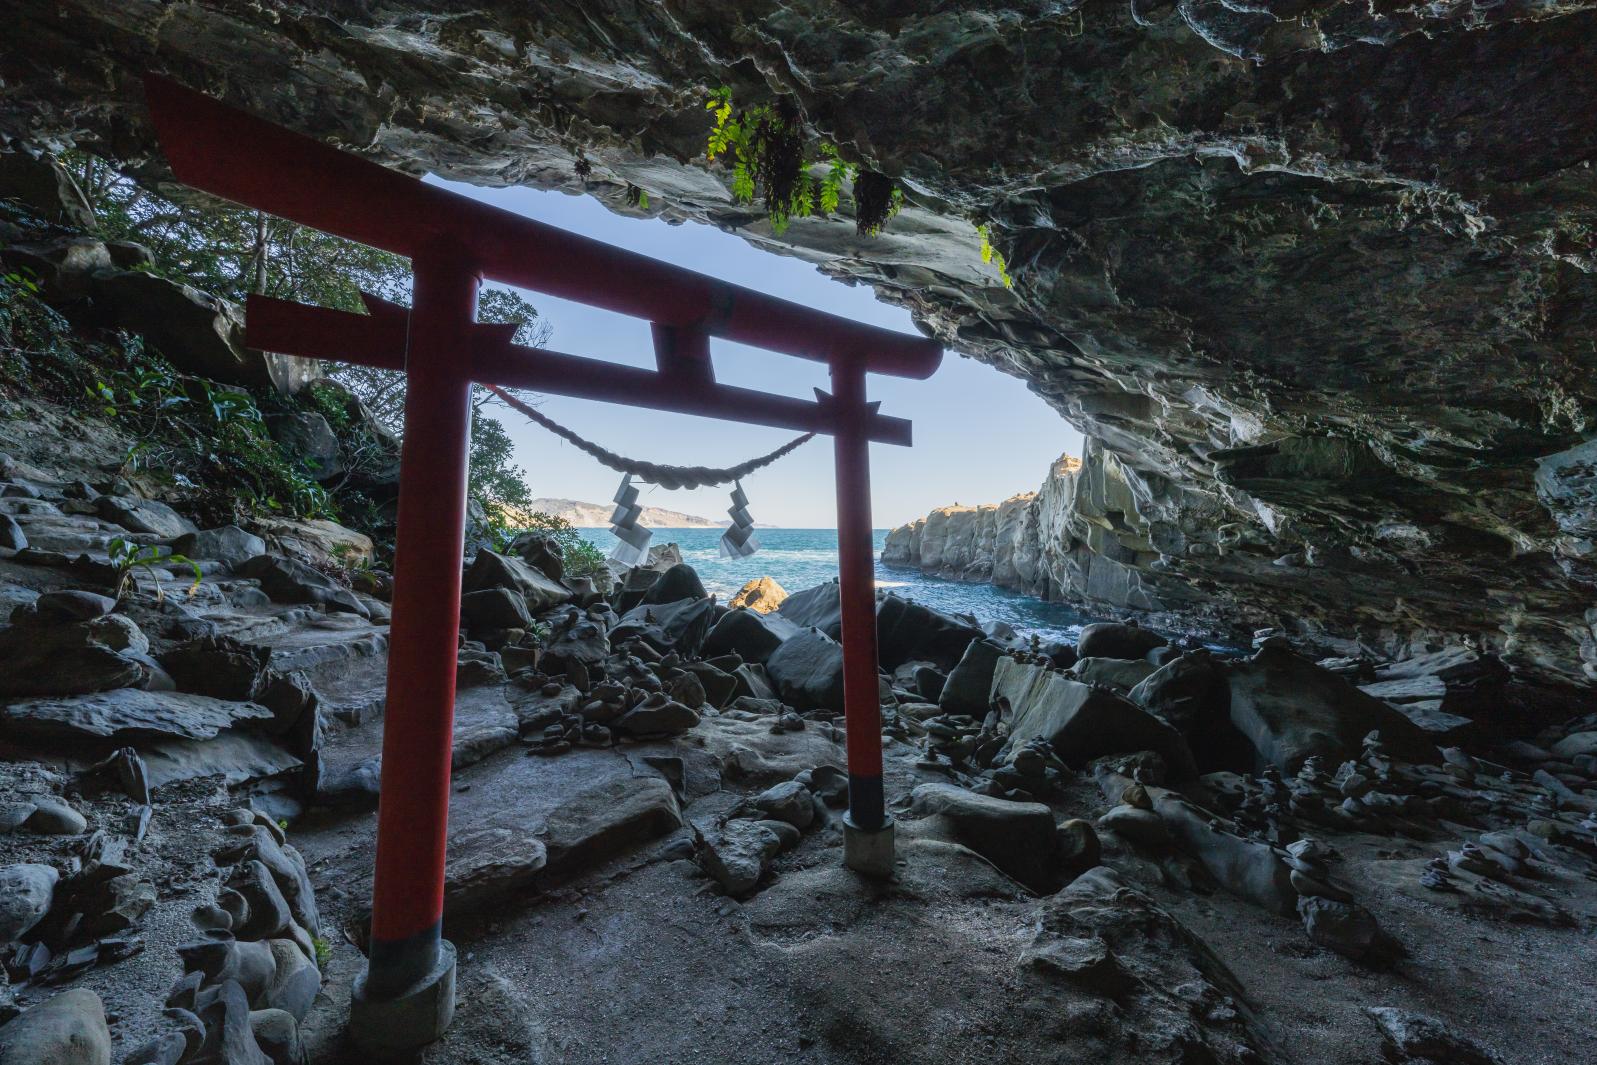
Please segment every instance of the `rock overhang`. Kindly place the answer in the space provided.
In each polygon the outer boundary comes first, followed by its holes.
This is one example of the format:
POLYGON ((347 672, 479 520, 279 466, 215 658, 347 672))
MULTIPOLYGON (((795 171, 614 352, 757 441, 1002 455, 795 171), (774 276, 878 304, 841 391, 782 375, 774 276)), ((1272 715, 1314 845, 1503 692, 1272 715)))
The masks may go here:
POLYGON ((1547 680, 1587 681, 1592 562, 1570 546, 1567 515, 1590 502, 1537 495, 1537 461, 1583 446, 1597 412, 1590 371, 1597 334, 1597 187, 1588 117, 1597 88, 1578 76, 1597 56, 1591 4, 1456 14, 1422 6, 1292 5, 1239 13, 1218 3, 855 5, 807 2, 594 12, 587 5, 543 4, 534 12, 278 2, 246 10, 204 1, 173 8, 86 4, 68 21, 43 2, 18 5, 15 31, 32 45, 5 58, 0 130, 29 140, 76 144, 118 158, 146 180, 161 180, 136 86, 148 67, 398 168, 492 185, 525 184, 592 194, 624 212, 629 183, 651 192, 650 214, 719 225, 902 303, 948 345, 1023 378, 1104 452, 1098 466, 1130 486, 1134 581, 1103 577, 1129 563, 1101 543, 1129 536, 1094 519, 1081 541, 1101 576, 1076 591, 1136 586, 1156 600, 1182 602, 1192 589, 1239 587, 1276 619, 1319 628, 1483 633, 1547 680), (792 94, 816 132, 906 187, 911 207, 874 240, 856 237, 848 220, 800 219, 780 237, 703 162, 705 90, 724 83, 743 99, 792 94), (1009 258, 1012 289, 978 256, 980 223, 1009 258), (1272 563, 1300 553, 1318 573, 1272 563))

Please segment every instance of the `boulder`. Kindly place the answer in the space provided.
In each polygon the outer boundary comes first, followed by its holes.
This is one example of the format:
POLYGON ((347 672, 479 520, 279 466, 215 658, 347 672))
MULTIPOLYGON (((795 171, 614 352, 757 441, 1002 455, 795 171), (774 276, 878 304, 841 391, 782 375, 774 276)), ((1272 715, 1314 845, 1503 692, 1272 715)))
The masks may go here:
POLYGON ((931 783, 915 788, 911 796, 911 812, 917 816, 935 819, 951 840, 972 849, 1014 880, 1041 894, 1057 890, 1062 883, 1062 865, 1058 833, 1049 807, 1041 803, 1017 802, 979 794, 949 784, 931 783))
POLYGON ((777 694, 764 667, 758 664, 747 664, 737 667, 732 674, 734 684, 733 699, 747 698, 757 700, 777 700, 777 694))
POLYGON ((571 591, 520 559, 481 548, 466 571, 463 581, 463 591, 469 593, 495 588, 508 589, 521 595, 525 602, 526 611, 533 616, 573 599, 571 591))
POLYGON ((48 154, 35 155, 24 148, 18 147, 12 150, 0 151, 0 199, 17 200, 46 222, 81 231, 93 231, 97 226, 97 219, 87 199, 70 173, 58 162, 48 154))
POLYGON ((206 740, 239 723, 272 718, 271 710, 256 703, 228 701, 195 694, 122 689, 67 698, 21 700, 0 706, 0 720, 14 736, 54 740, 102 739, 123 742, 134 739, 162 738, 206 740))
POLYGON ((841 630, 840 586, 834 581, 789 594, 777 610, 778 615, 796 625, 805 628, 817 628, 836 640, 841 630))
POLYGON ((305 1065, 305 1051, 300 1038, 297 1019, 286 1011, 274 1008, 250 1011, 249 1020, 251 1035, 259 1051, 274 1065, 305 1065))
POLYGON ((994 672, 1003 652, 1000 646, 990 639, 971 641, 954 669, 948 675, 937 700, 940 707, 946 713, 963 714, 978 718, 982 717, 988 712, 994 672))
POLYGON ((1226 670, 1230 721, 1251 742, 1260 764, 1273 765, 1284 773, 1295 773, 1309 756, 1317 756, 1327 765, 1336 766, 1360 753, 1364 736, 1377 729, 1391 752, 1411 761, 1436 761, 1436 748, 1416 725, 1388 704, 1359 690, 1347 680, 1284 647, 1269 643, 1248 660, 1230 663, 1226 670))
POLYGON ((101 1000, 93 991, 72 988, 30 1008, 0 1027, 0 1065, 110 1065, 112 1045, 101 1000))
POLYGON ((268 547, 262 538, 233 525, 185 534, 174 540, 171 546, 174 552, 192 559, 220 561, 230 567, 235 567, 253 558, 266 554, 268 547))
POLYGON ((672 603, 685 599, 704 599, 708 594, 695 569, 686 563, 680 563, 669 568, 655 581, 643 596, 642 602, 648 604, 659 604, 672 603))
POLYGON ((526 629, 532 624, 523 595, 509 587, 492 587, 465 593, 461 601, 461 618, 469 631, 515 629, 526 629))
POLYGON ((335 479, 346 470, 342 448, 338 438, 324 415, 314 410, 268 415, 267 422, 270 433, 277 443, 300 461, 316 481, 324 482, 335 479))
POLYGON ((1058 858, 1061 875, 1067 882, 1101 864, 1102 852, 1101 843, 1091 823, 1081 819, 1069 819, 1058 826, 1057 833, 1059 843, 1058 858))
POLYGON ((740 690, 738 678, 704 662, 687 663, 684 668, 693 676, 702 687, 704 695, 703 701, 718 709, 723 707, 737 695, 750 693, 740 690))
POLYGON ((205 695, 224 700, 249 701, 259 698, 269 680, 267 665, 271 655, 270 648, 244 643, 232 637, 209 635, 185 642, 160 657, 160 663, 181 691, 205 695))
POLYGON ((202 988, 231 984, 239 987, 250 1003, 262 1001, 275 976, 277 963, 268 942, 237 940, 228 933, 210 933, 206 938, 181 944, 176 948, 186 973, 200 973, 202 988))
POLYGON ((1443 1022, 1431 1016, 1392 1007, 1373 1007, 1365 1009, 1379 1027, 1384 1038, 1388 1060, 1419 1065, 1430 1061, 1439 1065, 1502 1065, 1502 1060, 1498 1055, 1451 1029, 1443 1022))
POLYGON ((781 849, 781 837, 771 828, 756 820, 737 818, 701 836, 700 860, 706 872, 719 882, 729 895, 738 896, 745 895, 756 887, 771 860, 781 849))
POLYGON ((529 530, 517 534, 510 546, 511 553, 552 580, 559 581, 565 577, 564 553, 559 543, 551 534, 538 530, 529 530))
POLYGON ((118 327, 140 334, 179 370, 216 381, 292 394, 321 375, 315 360, 259 352, 244 346, 242 313, 235 304, 151 273, 131 270, 100 272, 93 277, 92 292, 95 301, 118 327))
POLYGON ((38 603, 20 608, 20 623, 0 632, 0 696, 71 696, 135 686, 150 686, 161 670, 146 655, 150 645, 134 621, 122 615, 107 615, 64 625, 40 626, 38 603))
POLYGON ((882 666, 889 669, 912 659, 927 660, 943 671, 952 669, 961 659, 969 644, 984 637, 982 631, 972 622, 946 614, 892 595, 883 595, 877 602, 878 654, 882 666))
POLYGON ((681 812, 670 784, 662 777, 647 775, 636 777, 615 777, 591 786, 564 801, 549 814, 545 839, 548 850, 548 870, 552 875, 565 876, 630 851, 682 827, 681 812))
POLYGON ((945 675, 933 666, 924 664, 916 667, 912 673, 913 690, 929 703, 935 703, 939 700, 947 679, 945 675))
POLYGON ((1187 653, 1157 669, 1135 685, 1128 694, 1131 700, 1190 738, 1192 729, 1214 727, 1226 720, 1227 692, 1224 679, 1207 651, 1200 650, 1187 653))
POLYGON ((807 629, 783 642, 765 663, 766 672, 782 700, 804 712, 820 709, 842 711, 844 707, 843 652, 839 644, 818 629, 807 629))
POLYGON ((353 566, 371 564, 375 558, 375 546, 369 536, 327 519, 304 519, 260 516, 251 519, 251 526, 265 538, 272 553, 281 554, 316 568, 335 567, 343 570, 353 566))
POLYGON ((233 928, 233 933, 243 939, 258 940, 275 938, 284 933, 292 919, 288 905, 271 874, 260 861, 251 859, 237 864, 227 880, 227 886, 243 897, 247 904, 246 920, 233 928))
POLYGON ((1382 946, 1383 936, 1375 918, 1365 908, 1354 903, 1306 895, 1297 899, 1297 909, 1309 937, 1315 944, 1356 961, 1366 960, 1382 946))
POLYGON ((811 792, 802 782, 789 781, 774 786, 748 800, 748 806, 762 814, 763 818, 787 823, 800 830, 807 828, 812 824, 815 814, 811 792))
POLYGON ((741 607, 730 610, 715 623, 703 643, 702 652, 708 656, 735 653, 746 662, 764 664, 783 642, 802 631, 798 626, 777 613, 763 613, 741 607))
POLYGON ((370 612, 354 594, 311 566, 295 559, 270 555, 260 555, 236 567, 234 571, 241 576, 259 581, 263 591, 275 602, 319 604, 329 611, 350 613, 369 618, 370 612))
POLYGON ((200 1000, 196 1012, 203 1026, 205 1037, 193 1057, 186 1061, 184 1065, 276 1065, 264 1053, 255 1039, 251 1022, 250 997, 237 980, 225 979, 216 988, 214 994, 200 1000))
POLYGON ((198 531, 196 525, 165 504, 158 501, 131 496, 103 495, 94 500, 93 504, 99 517, 134 532, 150 534, 169 539, 198 531))
POLYGON ((1252 769, 1255 760, 1252 744, 1231 722, 1229 714, 1229 693, 1225 677, 1215 660, 1205 649, 1188 652, 1163 665, 1130 690, 1128 698, 1181 733, 1186 740, 1200 769, 1205 772, 1219 770, 1247 771, 1252 769))
MULTIPOLYGON (((890 671, 910 660, 927 661, 944 670, 950 669, 959 661, 969 643, 983 637, 981 630, 972 622, 936 611, 893 595, 882 595, 877 598, 878 655, 881 666, 890 671)), ((828 583, 789 595, 778 610, 779 615, 801 627, 815 627, 834 640, 841 639, 841 611, 839 585, 828 583)))
POLYGON ((27 934, 49 911, 59 874, 52 866, 33 863, 6 866, 0 869, 0 946, 12 943, 27 934))
POLYGON ((34 808, 21 825, 24 830, 43 835, 78 835, 87 830, 87 820, 81 813, 64 801, 50 796, 41 796, 33 800, 34 808))
POLYGON ((675 651, 686 656, 698 654, 710 629, 716 609, 713 599, 701 598, 658 604, 641 604, 624 615, 609 636, 612 646, 618 646, 628 639, 639 639, 663 654, 675 651))
POLYGON ((1044 739, 1064 761, 1078 766, 1102 755, 1153 750, 1162 756, 1176 778, 1190 780, 1196 777, 1196 765, 1186 742, 1173 728, 1126 699, 1104 689, 1091 687, 1041 667, 1006 657, 999 661, 994 674, 993 697, 1009 707, 1011 733, 1006 750, 1017 750, 1033 739, 1044 739))
POLYGON ((699 723, 700 718, 695 710, 659 693, 654 693, 613 723, 613 728, 632 736, 661 735, 670 735, 686 731, 699 723))
POLYGON ((275 962, 274 976, 263 1000, 269 1008, 287 1012, 297 1021, 304 1019, 321 987, 321 973, 313 962, 293 940, 275 939, 268 944, 275 962))
POLYGON ((767 576, 749 580, 729 601, 728 606, 733 609, 743 608, 762 614, 766 614, 776 611, 788 597, 787 591, 773 578, 767 576))
POLYGON ((1078 639, 1076 648, 1079 658, 1093 658, 1142 659, 1153 649, 1164 646, 1167 642, 1165 638, 1151 631, 1129 623, 1105 622, 1084 626, 1078 639))
POLYGON ((1080 658, 1070 669, 1071 675, 1085 683, 1109 687, 1126 694, 1159 668, 1144 659, 1132 660, 1109 658, 1080 658))
MULTIPOLYGON (((117 601, 110 597, 82 590, 63 590, 41 594, 34 602, 34 617, 39 624, 50 625, 92 620, 112 612, 117 607, 117 601)), ((13 617, 13 623, 21 623, 21 619, 13 617)))

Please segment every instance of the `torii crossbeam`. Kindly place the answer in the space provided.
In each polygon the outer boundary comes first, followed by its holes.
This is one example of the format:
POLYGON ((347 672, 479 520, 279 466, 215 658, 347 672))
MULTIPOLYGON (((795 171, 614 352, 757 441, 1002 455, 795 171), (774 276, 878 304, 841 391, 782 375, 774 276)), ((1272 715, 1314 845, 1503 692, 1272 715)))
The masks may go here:
POLYGON ((937 342, 872 327, 695 273, 478 203, 301 136, 152 74, 144 83, 158 140, 177 179, 195 188, 332 234, 411 258, 415 278, 411 309, 372 300, 364 316, 252 296, 247 303, 247 343, 255 349, 404 370, 407 381, 372 925, 367 972, 357 984, 353 1034, 371 1053, 404 1050, 437 1038, 453 1014, 454 950, 440 937, 466 498, 471 385, 474 381, 827 434, 835 441, 849 795, 844 861, 863 872, 885 875, 893 866, 891 824, 884 809, 867 442, 910 444, 910 423, 881 415, 866 398, 867 371, 923 379, 937 370, 942 352, 937 342), (511 344, 512 327, 475 323, 478 289, 484 277, 651 321, 658 369, 651 371, 511 344), (833 390, 812 402, 716 383, 708 350, 711 336, 828 364, 833 390))

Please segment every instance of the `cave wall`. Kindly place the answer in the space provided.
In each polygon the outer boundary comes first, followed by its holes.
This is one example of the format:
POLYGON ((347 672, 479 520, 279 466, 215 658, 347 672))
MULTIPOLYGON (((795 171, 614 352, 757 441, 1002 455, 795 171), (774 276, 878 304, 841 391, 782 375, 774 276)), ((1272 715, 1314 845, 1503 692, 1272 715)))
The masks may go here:
POLYGON ((1491 643, 1523 674, 1583 684, 1597 677, 1594 544, 1597 329, 1597 11, 1589 0, 1452 4, 1192 0, 1089 2, 548 2, 21 0, 8 5, 8 46, 0 55, 0 133, 35 143, 80 146, 118 159, 146 182, 164 180, 141 109, 138 73, 156 68, 249 109, 403 169, 493 185, 526 184, 594 195, 625 212, 628 183, 649 192, 649 214, 722 226, 898 301, 953 348, 1021 378, 1093 440, 1080 474, 1047 479, 1034 506, 1037 557, 1014 556, 1017 583, 1109 593, 1233 629, 1260 620, 1398 647, 1442 635, 1491 643), (726 84, 740 101, 791 94, 816 132, 905 185, 911 206, 876 240, 857 237, 848 219, 801 219, 779 237, 703 158, 706 89, 726 84), (978 255, 980 223, 1008 258, 1012 289, 978 255), (1084 495, 1130 506, 1072 507, 1084 495))

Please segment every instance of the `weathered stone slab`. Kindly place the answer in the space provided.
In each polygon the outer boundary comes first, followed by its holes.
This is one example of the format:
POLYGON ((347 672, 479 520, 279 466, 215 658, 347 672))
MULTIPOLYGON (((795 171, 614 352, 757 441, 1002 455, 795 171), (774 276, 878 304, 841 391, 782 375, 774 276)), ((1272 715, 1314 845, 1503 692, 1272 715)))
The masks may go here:
POLYGON ((150 738, 206 740, 241 722, 269 719, 273 716, 268 708, 252 702, 233 702, 195 694, 122 689, 65 698, 20 700, 0 707, 0 720, 14 735, 43 739, 103 739, 121 741, 150 738))

